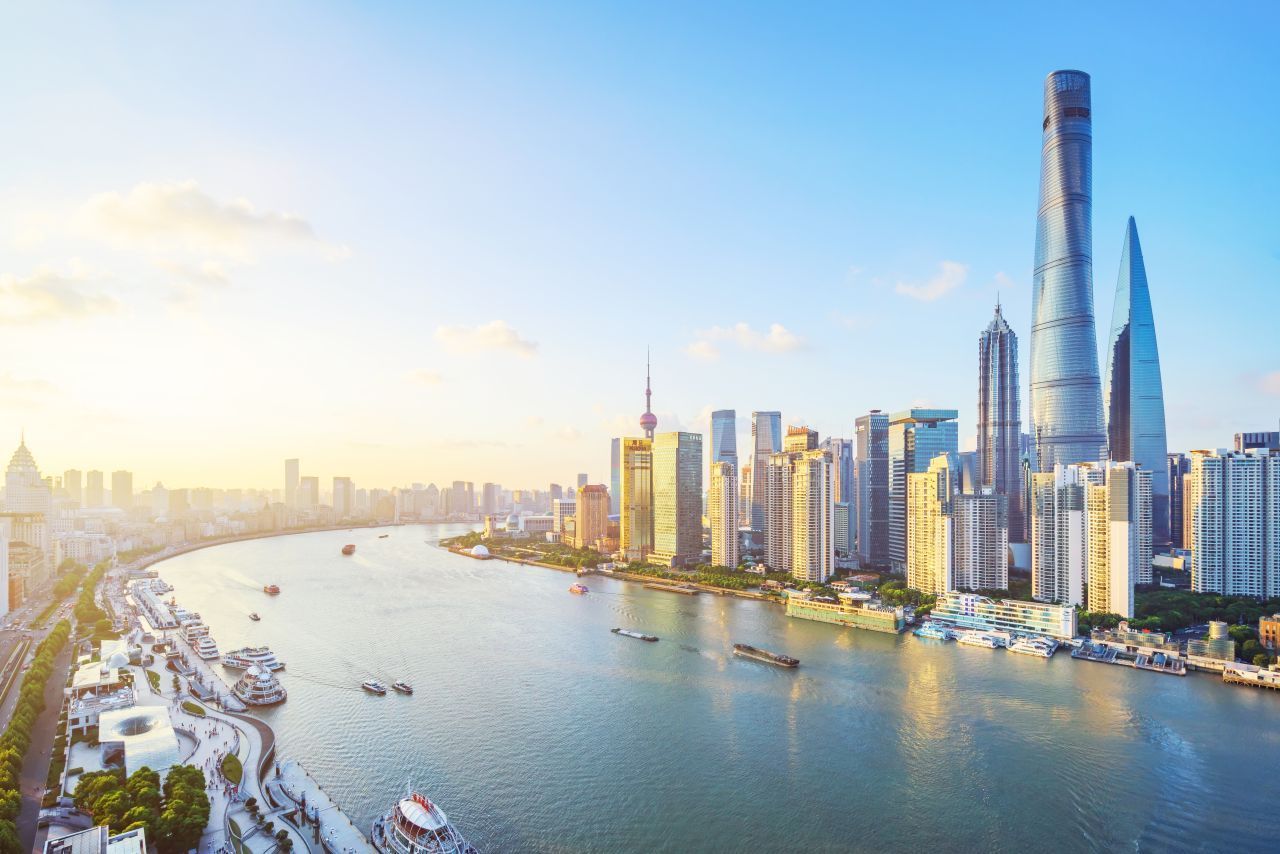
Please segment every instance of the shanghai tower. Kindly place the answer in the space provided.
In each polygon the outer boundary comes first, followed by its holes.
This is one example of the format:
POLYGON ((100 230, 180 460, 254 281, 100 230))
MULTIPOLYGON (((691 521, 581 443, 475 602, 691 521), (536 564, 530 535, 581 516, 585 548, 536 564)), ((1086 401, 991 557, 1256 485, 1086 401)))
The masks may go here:
POLYGON ((1151 300, 1142 252, 1134 219, 1130 217, 1127 224, 1119 274, 1117 280, 1111 326, 1106 353, 1105 398, 1110 456, 1115 461, 1133 461, 1152 474, 1153 541, 1159 546, 1170 542, 1168 507, 1170 489, 1168 468, 1165 414, 1160 366, 1151 300))
POLYGON ((1054 465, 1103 460, 1106 456, 1092 286, 1090 77, 1082 71, 1054 71, 1045 79, 1041 172, 1033 286, 1030 349, 1030 422, 1036 470, 1052 472, 1054 465))

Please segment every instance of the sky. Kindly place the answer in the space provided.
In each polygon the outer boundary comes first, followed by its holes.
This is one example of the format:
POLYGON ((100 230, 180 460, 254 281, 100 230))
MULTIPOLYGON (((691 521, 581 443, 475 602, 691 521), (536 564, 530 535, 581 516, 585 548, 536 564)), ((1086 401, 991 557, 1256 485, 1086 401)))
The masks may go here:
POLYGON ((143 3, 6 4, 0 15, 0 450, 23 431, 43 470, 130 468, 138 485, 281 486, 283 458, 301 457, 303 474, 352 477, 366 487, 461 479, 536 487, 584 472, 607 481, 609 437, 637 434, 649 347, 659 429, 706 430, 711 409, 736 408, 745 449, 751 410, 782 410, 784 421, 847 437, 858 414, 926 405, 958 408, 962 448, 974 445, 978 340, 998 297, 1021 342, 1024 410, 1044 75, 1064 67, 1093 75, 1095 300, 1100 343, 1106 337, 1126 218, 1136 216, 1154 303, 1171 450, 1227 446, 1236 430, 1275 429, 1280 415, 1280 348, 1273 329, 1280 301, 1280 167, 1277 163, 1280 6, 1243 2, 1226 14, 1201 4, 1003 4, 885 4, 863 11, 846 4, 175 4, 143 3))

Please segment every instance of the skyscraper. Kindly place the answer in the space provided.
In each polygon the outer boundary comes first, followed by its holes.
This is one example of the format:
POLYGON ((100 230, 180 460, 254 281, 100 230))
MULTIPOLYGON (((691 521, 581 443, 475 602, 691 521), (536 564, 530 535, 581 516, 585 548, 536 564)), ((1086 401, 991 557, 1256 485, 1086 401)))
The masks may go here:
POLYGON ((1103 471, 1095 464, 1058 465, 1053 472, 1032 474, 1032 512, 1030 517, 1032 593, 1035 600, 1073 606, 1083 605, 1087 580, 1087 485, 1104 483, 1103 471))
POLYGON ((578 473, 576 476, 576 485, 579 489, 589 484, 589 477, 588 473, 578 473))
POLYGON ((848 439, 830 436, 820 442, 819 447, 829 452, 832 460, 835 495, 836 502, 854 503, 854 462, 853 443, 848 439))
POLYGON ((1108 463, 1104 471, 1105 481, 1100 484, 1091 484, 1086 487, 1088 588, 1087 607, 1090 611, 1117 614, 1128 619, 1133 616, 1133 592, 1135 584, 1151 583, 1152 536, 1151 473, 1132 462, 1108 463))
POLYGON ((332 483, 332 504, 335 518, 343 518, 352 515, 354 511, 354 486, 350 477, 340 477, 334 476, 332 483))
POLYGON ((645 438, 622 438, 621 444, 620 546, 624 559, 629 562, 644 562, 653 550, 653 459, 652 440, 645 438))
POLYGON ((956 590, 1008 589, 1009 499, 987 486, 976 493, 955 495, 953 499, 953 511, 952 586, 956 590))
POLYGON ((285 459, 285 505, 290 508, 298 507, 298 491, 300 480, 300 470, 298 458, 285 459))
POLYGON ((696 563, 701 556, 702 452, 702 434, 669 431, 653 438, 653 516, 654 550, 651 558, 656 563, 676 567, 696 563))
POLYGON ((952 570, 953 531, 952 500, 956 473, 951 463, 952 456, 940 454, 930 460, 926 470, 907 472, 905 479, 905 512, 908 519, 909 540, 905 543, 905 572, 908 587, 929 594, 942 594, 954 589, 952 570))
POLYGON ((753 411, 752 416, 753 458, 752 467, 751 526, 754 531, 762 533, 765 529, 766 507, 766 483, 768 460, 771 455, 781 451, 781 413, 777 411, 753 411))
POLYGON ((646 407, 645 411, 641 416, 639 420, 640 425, 644 433, 645 438, 652 440, 654 436, 654 431, 657 425, 657 419, 651 410, 651 391, 649 357, 647 352, 646 357, 646 387, 645 391, 646 407))
POLYGON ((1017 337, 1003 316, 998 302, 992 321, 980 336, 977 432, 977 468, 981 485, 992 487, 995 493, 1007 497, 1009 539, 1018 542, 1026 542, 1023 512, 1023 481, 1020 463, 1020 443, 1021 433, 1017 337))
POLYGON ((889 558, 894 570, 905 572, 909 521, 907 511, 907 475, 927 471, 932 460, 939 454, 958 455, 957 411, 953 409, 925 409, 921 408, 894 413, 889 419, 888 439, 889 473, 889 558))
POLYGON ((1234 437, 1234 451, 1243 452, 1254 449, 1275 450, 1280 450, 1280 432, 1274 431, 1262 431, 1260 432, 1246 432, 1236 433, 1234 437))
POLYGON ((133 477, 131 472, 122 470, 112 472, 111 481, 111 500, 113 506, 127 511, 133 507, 133 477))
POLYGON ((85 506, 92 508, 100 508, 105 506, 104 472, 98 470, 90 470, 86 475, 85 506))
POLYGON ((1115 295, 1111 327, 1106 352, 1107 362, 1104 387, 1104 401, 1108 433, 1109 457, 1115 461, 1133 461, 1151 473, 1154 527, 1153 540, 1162 547, 1170 542, 1169 511, 1170 485, 1168 481, 1166 427, 1161 375, 1151 301, 1141 247, 1134 218, 1129 217, 1115 295))
POLYGON ((834 572, 835 531, 834 524, 834 487, 830 454, 824 450, 800 448, 771 455, 766 466, 766 510, 765 533, 766 561, 771 570, 790 573, 800 580, 826 581, 834 572))
POLYGON ((41 476, 37 465, 32 454, 25 444, 25 436, 21 437, 19 446, 15 451, 6 470, 5 481, 5 510, 9 512, 32 513, 50 513, 52 499, 50 489, 41 476))
POLYGON ((853 510, 856 546, 860 563, 865 566, 887 566, 889 561, 888 533, 889 511, 889 416, 878 409, 855 419, 855 498, 853 510))
MULTIPOLYGON (((300 509, 312 509, 319 506, 320 496, 319 478, 315 476, 300 477, 297 498, 300 509)), ((171 490, 171 508, 173 505, 173 495, 179 490, 171 490)), ((186 505, 186 498, 184 494, 181 504, 186 505)))
POLYGON ((82 501, 82 474, 80 470, 70 469, 64 472, 63 479, 63 488, 69 500, 73 502, 78 507, 82 501))
POLYGON ((713 461, 711 465, 711 475, 708 499, 708 518, 711 536, 712 565, 736 568, 738 564, 738 488, 736 471, 733 463, 726 461, 713 461))
POLYGON ((576 498, 575 527, 575 547, 581 549, 594 547, 597 541, 606 538, 608 529, 608 495, 606 487, 602 484, 585 484, 578 487, 576 498))
POLYGON ((1091 196, 1091 96, 1089 75, 1079 71, 1054 71, 1045 79, 1041 171, 1033 284, 1030 366, 1030 423, 1037 471, 1048 472, 1057 464, 1102 460, 1106 445, 1098 365, 1092 275, 1091 196))
POLYGON ((734 465, 736 475, 737 464, 736 439, 736 412, 732 409, 712 411, 711 416, 711 436, 710 465, 714 466, 717 462, 728 462, 734 465))
POLYGON ((620 511, 621 477, 621 438, 613 438, 610 442, 610 515, 618 515, 620 511))
POLYGON ((1184 536, 1184 479, 1189 471, 1189 461, 1185 454, 1179 453, 1171 453, 1167 454, 1166 475, 1169 487, 1169 500, 1167 506, 1167 523, 1170 534, 1168 543, 1174 548, 1186 548, 1184 536))

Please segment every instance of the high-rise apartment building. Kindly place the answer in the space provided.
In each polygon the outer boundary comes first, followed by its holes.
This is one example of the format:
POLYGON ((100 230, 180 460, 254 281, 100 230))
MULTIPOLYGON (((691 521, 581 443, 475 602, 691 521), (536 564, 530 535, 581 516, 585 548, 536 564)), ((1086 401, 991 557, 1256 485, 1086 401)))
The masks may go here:
POLYGON ((1033 280, 1030 361, 1030 426, 1035 448, 1036 471, 1050 472, 1057 463, 1069 464, 1103 459, 1106 441, 1103 421, 1093 297, 1091 218, 1091 93, 1089 76, 1077 70, 1054 71, 1045 79, 1039 202, 1033 280))
POLYGON ((1126 618, 1133 617, 1134 584, 1150 583, 1152 552, 1152 517, 1151 472, 1131 462, 1108 463, 1104 470, 1104 483, 1088 485, 1086 489, 1088 586, 1087 591, 1087 609, 1094 612, 1114 613, 1126 618))
POLYGON ((738 484, 734 463, 727 461, 714 461, 711 466, 711 474, 707 506, 711 545, 711 564, 735 569, 738 564, 738 484))
POLYGON ((972 494, 958 494, 952 498, 952 590, 1008 590, 1009 498, 996 493, 991 487, 983 487, 979 492, 972 494))
POLYGON ((952 577, 953 557, 953 536, 952 501, 955 490, 954 480, 956 472, 952 463, 954 455, 940 454, 931 459, 925 472, 907 472, 905 479, 905 515, 909 517, 908 540, 904 545, 905 569, 908 587, 929 594, 943 594, 955 588, 952 577))
MULTIPOLYGON (((310 509, 318 507, 320 503, 320 493, 319 478, 315 476, 305 476, 300 478, 297 496, 299 509, 310 509)), ((186 495, 183 494, 183 504, 186 505, 186 495)), ((176 490, 171 492, 171 507, 173 506, 172 495, 176 490)))
MULTIPOLYGON (((845 558, 852 554, 852 531, 851 506, 849 502, 837 501, 834 505, 834 544, 837 558, 845 558)), ((838 488, 833 488, 834 493, 838 494, 838 488)))
POLYGON ((798 579, 811 582, 824 583, 833 576, 835 567, 834 492, 833 466, 828 452, 813 447, 793 454, 791 497, 791 574, 798 579))
POLYGON ((1247 452, 1192 450, 1189 473, 1185 479, 1186 529, 1183 533, 1191 551, 1191 585, 1193 591, 1259 597, 1280 597, 1280 453, 1258 449, 1247 452))
POLYGON ((349 517, 354 513, 355 491, 353 483, 350 477, 334 477, 332 483, 332 505, 335 518, 349 517))
POLYGON ((285 459, 285 503, 288 508, 295 508, 299 506, 298 493, 300 482, 300 472, 299 459, 285 459))
POLYGON ((657 563, 674 567, 689 565, 698 562, 702 552, 702 435, 688 432, 671 432, 656 435, 653 440, 653 514, 654 550, 651 559, 657 563))
POLYGON ((652 440, 647 438, 622 438, 621 443, 620 545, 624 560, 631 562, 645 562, 653 549, 653 455, 652 440))
POLYGON ((890 416, 888 435, 889 479, 889 554, 891 564, 896 571, 905 571, 909 522, 907 510, 907 478, 909 474, 927 471, 932 460, 940 454, 958 455, 957 411, 953 409, 921 409, 901 411, 890 416))
POLYGON ((123 470, 117 470, 112 473, 111 480, 111 501, 113 506, 125 510, 131 510, 134 504, 133 485, 133 476, 131 472, 123 470))
MULTIPOLYGON (((977 430, 977 474, 982 486, 991 486, 995 494, 1007 497, 1009 538, 1016 542, 1026 542, 1024 513, 1023 482, 1020 460, 1021 432, 1017 338, 997 304, 994 317, 980 337, 977 430)), ((966 492, 978 493, 978 489, 965 488, 966 492)))
POLYGON ((749 460, 742 466, 739 477, 739 527, 751 529, 752 524, 751 515, 753 468, 752 464, 749 460))
POLYGON ((603 484, 586 484, 578 486, 575 517, 575 548, 594 548, 597 542, 606 538, 608 531, 608 490, 603 484))
POLYGON ((82 502, 83 498, 82 483, 82 471, 74 469, 69 469, 64 472, 63 479, 63 488, 67 497, 75 506, 79 506, 82 502))
POLYGON ((92 508, 100 508, 106 505, 104 482, 104 473, 99 470, 89 470, 86 475, 85 506, 92 508))
POLYGON ((858 417, 855 422, 855 490, 852 514, 854 518, 855 544, 860 563, 865 566, 883 567, 889 565, 889 415, 878 410, 873 410, 866 415, 858 417))
POLYGON ((1075 465, 1057 465, 1053 472, 1033 473, 1031 486, 1032 510, 1030 514, 1032 593, 1035 600, 1075 606, 1084 606, 1088 569, 1087 544, 1088 540, 1087 485, 1104 483, 1105 477, 1102 468, 1096 464, 1086 463, 1075 465))
POLYGON ((1169 499, 1167 507, 1167 525, 1170 533, 1169 542, 1173 548, 1187 548, 1184 536, 1184 478, 1189 473, 1190 467, 1188 458, 1183 453, 1168 453, 1166 463, 1166 476, 1169 487, 1169 499))
POLYGON ((765 513, 763 532, 765 560, 769 568, 776 572, 792 572, 792 520, 793 454, 779 452, 769 456, 765 464, 763 498, 765 513))
POLYGON ((621 479, 621 438, 613 438, 610 442, 610 515, 618 515, 620 511, 621 479))
POLYGON ((1168 480, 1166 426, 1161 374, 1151 300, 1142 252, 1134 218, 1129 217, 1114 300, 1113 317, 1106 350, 1106 370, 1103 390, 1104 410, 1107 420, 1109 457, 1114 461, 1133 461, 1151 473, 1153 506, 1153 540, 1162 547, 1170 543, 1169 513, 1170 485, 1168 480))
POLYGON ((781 432, 781 413, 777 411, 753 411, 752 418, 753 458, 752 463, 751 526, 755 532, 763 532, 765 528, 766 508, 766 480, 769 456, 782 451, 781 432))

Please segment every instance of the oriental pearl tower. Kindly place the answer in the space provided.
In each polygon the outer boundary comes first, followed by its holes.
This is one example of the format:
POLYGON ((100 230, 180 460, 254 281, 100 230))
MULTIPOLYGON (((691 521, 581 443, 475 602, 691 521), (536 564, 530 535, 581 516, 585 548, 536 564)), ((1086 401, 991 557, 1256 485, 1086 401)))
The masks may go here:
POLYGON ((644 433, 645 438, 652 439, 657 425, 657 417, 651 412, 651 389, 650 378, 649 355, 647 350, 646 355, 646 388, 645 392, 646 404, 646 409, 640 418, 640 425, 644 433))

